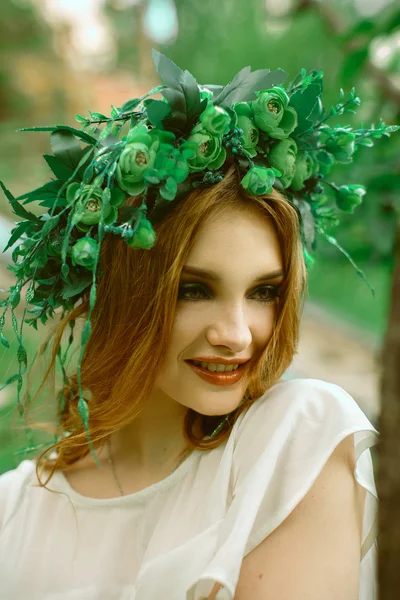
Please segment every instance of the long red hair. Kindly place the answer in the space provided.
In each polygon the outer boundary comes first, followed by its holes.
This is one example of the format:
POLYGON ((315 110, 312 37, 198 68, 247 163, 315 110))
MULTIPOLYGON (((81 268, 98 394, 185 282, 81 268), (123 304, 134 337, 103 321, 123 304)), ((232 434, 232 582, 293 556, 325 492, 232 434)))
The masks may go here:
MULTIPOLYGON (((213 439, 206 439, 222 420, 221 416, 204 416, 188 408, 184 424, 185 436, 190 447, 201 450, 215 448, 226 440, 238 415, 280 379, 290 364, 297 349, 300 319, 304 304, 307 281, 299 229, 299 218, 295 209, 276 189, 269 195, 255 197, 247 193, 240 184, 241 176, 236 166, 231 166, 221 182, 206 188, 197 188, 171 208, 170 212, 154 227, 157 237, 155 246, 151 250, 133 249, 116 236, 108 236, 103 243, 100 256, 102 273, 98 281, 96 305, 92 313, 92 333, 85 350, 81 370, 82 384, 88 404, 90 434, 95 447, 101 447, 112 433, 131 422, 140 412, 153 387, 157 372, 162 362, 173 326, 181 271, 203 220, 218 215, 231 208, 255 208, 272 219, 280 242, 285 276, 277 308, 274 332, 258 361, 253 365, 245 394, 246 404, 238 407, 221 431, 213 439), (196 437, 195 432, 202 431, 202 437, 196 437)), ((29 423, 30 427, 51 431, 61 439, 37 456, 37 475, 40 466, 50 472, 46 485, 56 470, 68 468, 88 454, 89 448, 78 408, 78 391, 76 369, 70 370, 68 365, 65 384, 53 398, 59 400, 57 414, 59 424, 29 423)), ((44 344, 53 338, 51 357, 45 374, 34 400, 50 377, 55 381, 55 363, 67 326, 75 321, 82 324, 86 320, 89 304, 87 293, 82 302, 60 320, 44 344)), ((126 204, 136 205, 139 198, 130 198, 126 204)))

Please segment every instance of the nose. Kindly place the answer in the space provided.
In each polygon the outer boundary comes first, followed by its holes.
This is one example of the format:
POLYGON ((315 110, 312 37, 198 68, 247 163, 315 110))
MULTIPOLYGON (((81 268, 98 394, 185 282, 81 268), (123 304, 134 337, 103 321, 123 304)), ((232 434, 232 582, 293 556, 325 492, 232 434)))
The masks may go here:
POLYGON ((227 308, 222 306, 219 313, 212 323, 207 326, 207 338, 210 344, 214 346, 223 346, 229 348, 236 354, 244 351, 252 343, 252 336, 248 321, 243 306, 239 305, 227 308))

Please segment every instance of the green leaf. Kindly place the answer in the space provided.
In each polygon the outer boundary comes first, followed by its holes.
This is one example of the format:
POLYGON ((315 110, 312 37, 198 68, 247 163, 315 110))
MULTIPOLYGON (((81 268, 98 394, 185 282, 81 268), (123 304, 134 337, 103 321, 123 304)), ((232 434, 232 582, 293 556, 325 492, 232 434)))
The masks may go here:
POLYGON ((25 221, 18 223, 17 227, 12 230, 12 234, 6 246, 2 252, 6 252, 10 247, 14 245, 14 244, 25 232, 28 227, 30 227, 31 223, 30 221, 25 221))
POLYGON ((63 185, 61 181, 56 180, 52 180, 44 185, 32 191, 26 193, 18 197, 17 196, 17 200, 25 200, 23 203, 24 205, 34 201, 53 199, 57 197, 58 193, 63 185))
POLYGON ((7 386, 16 381, 20 379, 22 380, 22 376, 18 373, 13 375, 9 378, 8 378, 4 384, 0 389, 0 391, 4 390, 7 386))
POLYGON ((0 185, 3 191, 7 198, 10 202, 12 207, 15 214, 20 217, 36 223, 40 223, 39 218, 32 213, 23 208, 14 197, 8 189, 4 185, 0 180, 0 185))
POLYGON ((120 108, 121 113, 131 112, 147 97, 161 92, 167 86, 160 85, 153 88, 144 95, 142 97, 129 100, 122 105, 121 110, 120 108))
MULTIPOLYGON (((163 82, 167 85, 167 89, 162 90, 162 94, 169 104, 161 102, 164 106, 168 106, 171 113, 170 117, 164 116, 165 122, 162 127, 171 131, 178 131, 185 132, 191 129, 208 102, 202 103, 200 96, 200 91, 197 82, 193 76, 189 71, 182 71, 178 66, 165 56, 153 49, 152 54, 154 64, 159 75, 163 82)), ((149 106, 153 106, 152 102, 149 106)))
POLYGON ((341 77, 344 83, 349 83, 355 79, 359 74, 365 63, 368 57, 369 53, 368 46, 347 55, 342 64, 341 77))
POLYGON ((91 117, 91 120, 108 120, 108 118, 107 116, 97 112, 91 112, 89 109, 88 111, 91 117))
POLYGON ((91 334, 91 329, 92 329, 90 320, 87 320, 84 325, 82 330, 81 341, 82 346, 85 346, 87 343, 91 334))
POLYGON ((76 116, 75 114, 75 119, 78 123, 82 124, 86 124, 90 123, 90 120, 86 117, 77 114, 76 116))
POLYGON ((87 275, 82 275, 78 281, 72 285, 70 285, 64 289, 61 295, 63 299, 71 298, 81 293, 85 289, 89 286, 92 281, 92 276, 90 273, 87 275))
POLYGON ((165 56, 156 50, 152 48, 152 57, 154 65, 158 74, 160 78, 165 84, 167 86, 173 89, 175 88, 177 83, 183 76, 183 72, 175 63, 165 56))
POLYGON ((164 129, 164 126, 162 122, 171 112, 169 105, 167 103, 157 100, 153 100, 147 105, 146 110, 147 116, 150 122, 156 127, 160 129, 164 129))
POLYGON ((214 104, 222 106, 229 106, 234 103, 251 101, 256 99, 255 92, 265 90, 281 84, 287 79, 287 73, 280 69, 272 72, 268 69, 258 70, 250 72, 250 66, 243 68, 234 78, 229 84, 227 84, 214 100, 214 104))
POLYGON ((361 146, 371 147, 374 145, 372 140, 369 138, 364 138, 356 140, 355 141, 356 145, 361 146))
POLYGON ((28 128, 21 128, 16 131, 31 131, 50 132, 66 130, 71 132, 79 139, 90 145, 97 145, 97 139, 91 136, 85 132, 81 130, 69 126, 59 125, 54 126, 48 126, 28 128))
POLYGON ((6 348, 10 348, 9 343, 6 337, 2 334, 1 335, 1 341, 2 345, 6 347, 6 348))
POLYGON ((54 156, 66 166, 74 170, 77 166, 86 150, 82 149, 79 143, 71 131, 65 130, 58 130, 51 133, 50 140, 54 156))
POLYGON ((67 263, 63 263, 61 269, 62 275, 66 278, 68 277, 69 273, 69 267, 67 263))
POLYGON ((37 282, 38 284, 47 285, 52 285, 57 280, 58 276, 59 275, 53 275, 55 276, 45 279, 38 279, 37 282))
POLYGON ((300 214, 301 220, 301 227, 302 235, 307 251, 312 252, 315 235, 315 222, 312 213, 310 204, 302 198, 293 198, 293 203, 297 208, 300 214))
POLYGON ((59 216, 54 216, 47 220, 42 230, 42 236, 47 236, 50 231, 56 227, 59 221, 59 216))
POLYGON ((86 430, 88 429, 89 419, 89 412, 87 404, 83 397, 80 397, 78 403, 78 410, 81 417, 86 430))
POLYGON ((313 112, 320 99, 322 92, 322 79, 310 85, 304 90, 299 90, 292 95, 290 99, 289 106, 293 107, 296 111, 298 116, 298 125, 291 136, 295 137, 312 129, 313 124, 313 120, 308 118, 313 112))
POLYGON ((126 112, 130 112, 132 111, 140 104, 141 100, 140 98, 137 98, 129 100, 122 105, 121 110, 122 113, 126 112))
MULTIPOLYGON (((62 162, 52 155, 43 155, 44 158, 52 171, 57 178, 61 181, 65 183, 71 178, 74 172, 74 169, 67 166, 62 162)), ((72 181, 78 181, 78 179, 76 175, 72 181)))

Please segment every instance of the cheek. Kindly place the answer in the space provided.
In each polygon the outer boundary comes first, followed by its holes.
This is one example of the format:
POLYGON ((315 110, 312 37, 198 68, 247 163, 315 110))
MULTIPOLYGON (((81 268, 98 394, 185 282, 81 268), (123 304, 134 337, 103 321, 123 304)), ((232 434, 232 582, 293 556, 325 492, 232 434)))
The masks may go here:
POLYGON ((179 355, 200 336, 204 328, 204 316, 201 310, 197 310, 192 308, 187 309, 184 307, 180 308, 177 308, 165 358, 169 361, 176 360, 179 355))

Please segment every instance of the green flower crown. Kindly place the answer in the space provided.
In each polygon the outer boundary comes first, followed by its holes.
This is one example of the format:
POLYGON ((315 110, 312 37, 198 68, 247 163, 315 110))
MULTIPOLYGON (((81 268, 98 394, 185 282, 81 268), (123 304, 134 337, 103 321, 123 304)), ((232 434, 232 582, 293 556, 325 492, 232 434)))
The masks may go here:
MULTIPOLYGON (((111 116, 89 111, 90 118, 76 115, 81 129, 61 125, 20 129, 20 131, 49 131, 53 155, 43 155, 55 177, 43 186, 16 198, 0 183, 16 215, 21 218, 13 230, 5 251, 21 239, 11 255, 15 266, 9 265, 17 280, 0 303, 4 310, 0 318, 0 333, 4 327, 6 310, 11 309, 13 327, 18 343, 19 372, 9 378, 0 390, 17 380, 18 410, 23 414, 20 396, 23 375, 27 369, 27 354, 22 342, 22 325, 24 321, 36 329, 39 319, 44 325, 58 307, 68 312, 90 287, 90 304, 87 320, 83 328, 78 366, 79 410, 92 452, 89 430, 89 408, 82 394, 80 365, 85 347, 91 333, 91 315, 96 299, 96 276, 101 245, 105 235, 117 235, 133 248, 151 249, 157 239, 152 225, 165 215, 171 205, 197 187, 211 185, 221 180, 228 166, 235 162, 243 175, 241 185, 252 195, 270 194, 273 188, 283 191, 287 199, 298 211, 306 265, 310 264, 318 232, 347 256, 361 277, 369 284, 348 254, 327 231, 339 223, 338 216, 342 210, 351 213, 361 203, 366 190, 360 185, 336 185, 326 179, 336 163, 350 164, 358 146, 372 146, 375 140, 398 130, 397 126, 380 125, 354 130, 349 126, 328 126, 327 121, 332 117, 354 112, 361 102, 353 87, 347 99, 341 89, 338 103, 327 111, 322 104, 323 72, 303 70, 285 90, 283 83, 288 75, 283 71, 242 69, 229 84, 200 86, 187 70, 183 71, 165 56, 154 50, 152 54, 155 67, 163 83, 140 98, 130 99, 119 108, 112 107, 111 116), (29 283, 20 331, 14 312, 19 303, 21 288, 29 283), (37 200, 48 212, 38 217, 22 206, 37 200), (143 197, 140 208, 124 205, 128 196, 143 197), (325 192, 326 185, 334 189, 336 201, 332 207, 325 192), (148 98, 161 92, 162 100, 148 98)), ((1 343, 9 348, 8 341, 1 332, 1 343)), ((65 358, 58 352, 64 374, 65 358)), ((73 340, 72 330, 68 348, 73 340)))

